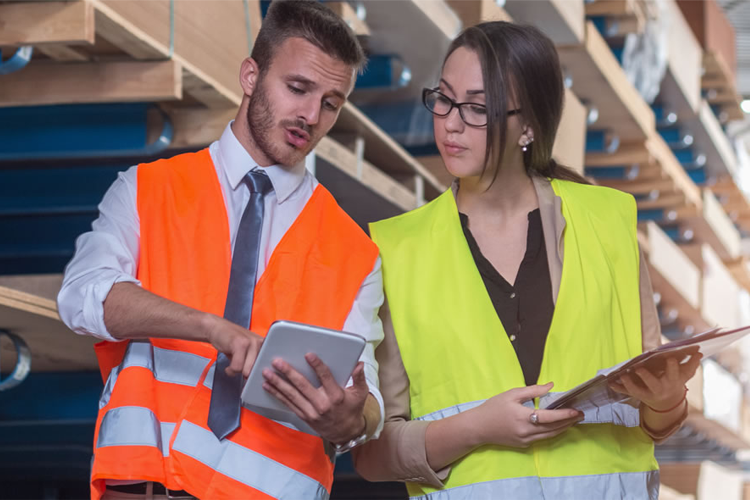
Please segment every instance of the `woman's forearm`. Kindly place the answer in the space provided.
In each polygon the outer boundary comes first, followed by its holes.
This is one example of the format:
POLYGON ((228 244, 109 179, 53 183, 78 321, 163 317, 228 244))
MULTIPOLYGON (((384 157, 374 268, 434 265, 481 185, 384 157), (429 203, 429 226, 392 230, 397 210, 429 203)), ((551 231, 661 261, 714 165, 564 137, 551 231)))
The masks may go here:
POLYGON ((474 424, 472 410, 446 418, 434 421, 429 424, 426 431, 425 446, 428 463, 433 470, 439 470, 453 463, 482 445, 482 440, 477 431, 478 426, 474 424))

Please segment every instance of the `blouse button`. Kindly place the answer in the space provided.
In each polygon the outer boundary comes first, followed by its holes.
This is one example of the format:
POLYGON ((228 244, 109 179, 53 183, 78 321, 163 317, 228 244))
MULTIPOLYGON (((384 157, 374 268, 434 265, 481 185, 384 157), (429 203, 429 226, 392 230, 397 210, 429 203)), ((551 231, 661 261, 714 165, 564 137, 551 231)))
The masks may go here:
POLYGON ((510 335, 510 337, 509 337, 511 341, 512 342, 516 340, 516 335, 510 335))
POLYGON ((510 298, 513 299, 516 297, 516 293, 514 292, 513 291, 510 295, 510 298))

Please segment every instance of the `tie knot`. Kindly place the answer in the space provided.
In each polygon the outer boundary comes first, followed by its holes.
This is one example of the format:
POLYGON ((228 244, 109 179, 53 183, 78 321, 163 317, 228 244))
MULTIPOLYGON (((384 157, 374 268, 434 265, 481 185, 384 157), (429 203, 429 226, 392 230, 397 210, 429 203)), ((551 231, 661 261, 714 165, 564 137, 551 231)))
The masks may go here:
POLYGON ((259 193, 263 196, 273 190, 273 186, 269 177, 265 172, 258 170, 252 170, 247 174, 245 179, 251 193, 259 193))

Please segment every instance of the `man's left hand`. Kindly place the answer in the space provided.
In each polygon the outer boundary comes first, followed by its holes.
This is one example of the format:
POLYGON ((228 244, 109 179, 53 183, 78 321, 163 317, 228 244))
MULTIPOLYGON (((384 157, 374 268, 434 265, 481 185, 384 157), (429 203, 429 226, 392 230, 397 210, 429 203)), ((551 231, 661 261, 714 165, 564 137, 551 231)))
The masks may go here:
POLYGON ((279 359, 274 360, 272 364, 278 373, 266 368, 263 372, 264 380, 263 388, 281 401, 323 438, 335 444, 342 444, 365 433, 366 421, 363 414, 365 402, 369 391, 364 374, 364 365, 360 361, 352 372, 353 385, 345 389, 339 386, 333 378, 329 369, 316 355, 310 353, 304 356, 317 375, 321 383, 319 388, 313 387, 306 378, 284 361, 279 359))

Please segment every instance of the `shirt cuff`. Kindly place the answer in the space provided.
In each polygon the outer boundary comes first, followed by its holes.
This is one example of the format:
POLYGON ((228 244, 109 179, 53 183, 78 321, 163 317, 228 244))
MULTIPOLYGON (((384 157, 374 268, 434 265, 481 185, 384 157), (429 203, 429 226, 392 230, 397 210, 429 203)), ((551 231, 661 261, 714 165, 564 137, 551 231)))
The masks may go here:
POLYGON ((379 389, 379 382, 377 370, 373 367, 365 363, 364 368, 364 372, 369 391, 378 403, 379 409, 379 420, 374 433, 368 439, 377 439, 381 434, 384 424, 384 414, 385 416, 384 401, 382 395, 379 389))
POLYGON ((407 450, 414 450, 411 463, 406 464, 408 469, 412 473, 412 477, 404 479, 405 481, 423 483, 435 488, 444 488, 444 482, 447 478, 451 470, 451 466, 447 466, 438 471, 433 470, 428 461, 426 453, 426 432, 430 422, 426 421, 409 421, 408 423, 411 427, 408 432, 404 432, 402 437, 404 440, 402 449, 407 450))
POLYGON ((95 282, 85 285, 83 292, 83 308, 81 312, 83 319, 82 323, 72 329, 77 333, 81 333, 93 336, 105 341, 114 342, 120 342, 124 340, 115 338, 111 335, 106 327, 104 319, 104 302, 115 283, 133 283, 141 287, 141 282, 130 275, 119 273, 114 274, 110 276, 105 276, 95 282))

